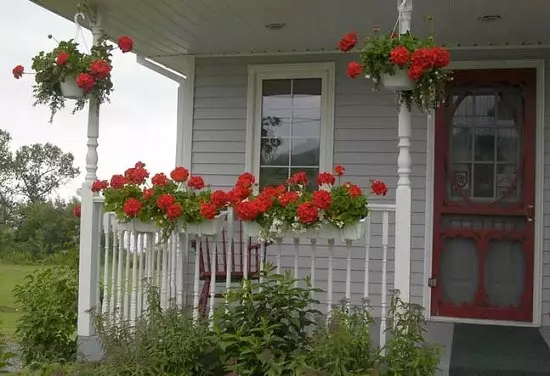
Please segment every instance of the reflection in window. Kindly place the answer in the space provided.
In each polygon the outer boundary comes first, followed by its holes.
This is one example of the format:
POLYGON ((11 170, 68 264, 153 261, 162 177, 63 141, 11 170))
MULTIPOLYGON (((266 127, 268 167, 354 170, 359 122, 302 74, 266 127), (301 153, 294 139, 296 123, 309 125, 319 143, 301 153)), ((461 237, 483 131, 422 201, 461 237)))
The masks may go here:
POLYGON ((285 182, 290 175, 297 171, 306 171, 312 182, 318 172, 320 160, 321 108, 321 99, 322 81, 319 77, 308 79, 278 79, 262 80, 262 110, 261 133, 260 170, 260 186, 277 185, 285 182))

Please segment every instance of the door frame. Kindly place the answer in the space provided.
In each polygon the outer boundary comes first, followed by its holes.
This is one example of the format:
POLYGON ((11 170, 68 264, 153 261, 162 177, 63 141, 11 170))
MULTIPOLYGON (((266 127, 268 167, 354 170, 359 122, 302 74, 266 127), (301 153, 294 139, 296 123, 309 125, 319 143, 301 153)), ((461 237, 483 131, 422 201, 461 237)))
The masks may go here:
MULTIPOLYGON (((535 210, 534 243, 533 304, 533 316, 531 322, 523 322, 459 318, 438 316, 431 316, 431 289, 428 285, 428 279, 432 275, 433 243, 434 176, 435 144, 435 115, 428 115, 427 120, 426 188, 425 223, 425 246, 424 265, 425 275, 423 297, 423 302, 426 318, 433 321, 461 322, 513 326, 540 326, 542 319, 542 297, 544 216, 544 210, 535 210)), ((545 60, 496 60, 494 61, 471 61, 453 62, 449 68, 456 70, 505 69, 514 69, 531 68, 536 70, 536 119, 535 132, 536 136, 535 145, 535 208, 543 208, 544 200, 544 127, 545 79, 544 74, 545 60)))

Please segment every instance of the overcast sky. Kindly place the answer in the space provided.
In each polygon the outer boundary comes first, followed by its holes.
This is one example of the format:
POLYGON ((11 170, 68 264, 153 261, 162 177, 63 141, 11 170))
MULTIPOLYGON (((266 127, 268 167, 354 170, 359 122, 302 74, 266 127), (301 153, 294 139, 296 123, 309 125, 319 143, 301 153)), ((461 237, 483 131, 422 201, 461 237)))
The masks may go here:
MULTIPOLYGON (((76 28, 74 24, 26 0, 6 1, 0 16, 2 28, 1 44, 3 48, 0 64, 0 112, 3 116, 0 128, 12 133, 13 149, 25 144, 50 142, 74 154, 76 165, 80 167, 82 174, 60 190, 58 194, 65 198, 73 196, 83 180, 85 169, 87 109, 72 116, 72 101, 67 101, 68 107, 56 116, 53 123, 49 124, 49 110, 46 106, 33 107, 32 87, 35 79, 29 74, 18 80, 13 78, 11 71, 15 65, 20 64, 30 71, 31 59, 39 51, 52 49, 56 43, 46 37, 51 34, 58 40, 74 38, 76 28)), ((138 64, 133 53, 123 54, 117 49, 114 53, 112 78, 115 90, 111 96, 111 103, 103 106, 100 113, 99 164, 98 177, 108 179, 112 174, 121 172, 138 160, 145 161, 153 172, 163 171, 168 172, 174 167, 175 152, 177 84, 170 80, 138 64)), ((86 32, 86 43, 91 46, 91 35, 86 32)))

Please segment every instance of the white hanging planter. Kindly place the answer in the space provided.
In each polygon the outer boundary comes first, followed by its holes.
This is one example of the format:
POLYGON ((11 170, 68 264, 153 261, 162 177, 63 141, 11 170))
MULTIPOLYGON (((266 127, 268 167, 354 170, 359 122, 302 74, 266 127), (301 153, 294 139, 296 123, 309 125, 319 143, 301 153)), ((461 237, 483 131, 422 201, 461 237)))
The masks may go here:
POLYGON ((301 235, 301 237, 306 237, 312 239, 330 240, 331 239, 346 241, 353 241, 358 240, 362 238, 364 234, 365 218, 364 218, 354 224, 346 226, 342 230, 330 224, 326 224, 321 226, 318 230, 309 230, 304 234, 301 235))
POLYGON ((212 220, 206 220, 200 223, 191 223, 187 225, 183 232, 190 234, 211 236, 219 234, 222 230, 226 221, 227 216, 228 212, 224 211, 219 214, 212 220))
POLYGON ((127 222, 117 222, 115 226, 117 230, 122 231, 134 232, 143 233, 155 233, 159 231, 159 228, 151 222, 144 222, 134 219, 127 222))
POLYGON ((347 240, 349 241, 353 241, 361 239, 364 237, 366 216, 365 217, 355 224, 347 226, 342 229, 342 238, 345 242, 347 240))
POLYGON ((243 231, 245 236, 247 237, 258 238, 260 234, 261 228, 261 227, 257 222, 245 221, 243 223, 243 231))
POLYGON ((395 69, 395 73, 393 75, 389 74, 381 74, 381 82, 384 87, 389 90, 397 91, 401 91, 412 90, 414 87, 414 81, 409 77, 406 69, 399 68, 395 69))
POLYGON ((77 100, 82 98, 84 95, 84 90, 76 85, 76 76, 68 76, 65 80, 60 82, 60 87, 62 94, 65 98, 77 100))

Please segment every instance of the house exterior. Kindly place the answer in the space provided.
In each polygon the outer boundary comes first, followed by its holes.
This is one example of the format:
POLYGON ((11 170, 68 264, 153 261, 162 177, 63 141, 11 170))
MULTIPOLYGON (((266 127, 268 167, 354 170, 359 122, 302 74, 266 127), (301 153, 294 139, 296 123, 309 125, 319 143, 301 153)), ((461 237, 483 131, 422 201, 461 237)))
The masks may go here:
MULTIPOLYGON (((332 250, 325 244, 317 245, 315 268, 310 265, 310 253, 297 251, 292 238, 268 247, 266 257, 302 276, 315 272, 318 287, 331 291, 318 298, 324 303, 347 297, 356 302, 368 295, 376 316, 382 317, 388 290, 398 288, 405 299, 423 306, 428 322, 427 338, 445 347, 441 363, 442 374, 456 374, 546 374, 550 374, 550 234, 549 184, 544 175, 550 166, 544 150, 550 137, 546 93, 550 86, 546 75, 550 41, 545 29, 550 12, 550 4, 536 2, 450 0, 417 2, 409 1, 286 2, 204 0, 199 2, 169 0, 157 1, 142 0, 120 4, 99 0, 95 3, 98 17, 93 30, 114 35, 127 34, 135 38, 139 62, 179 82, 177 164, 186 166, 216 188, 229 189, 239 174, 250 170, 265 184, 279 182, 297 169, 312 173, 332 170, 335 164, 345 165, 347 177, 366 189, 370 178, 383 179, 391 188, 387 197, 373 202, 372 227, 366 247, 372 252, 365 262, 365 244, 354 244, 348 260, 342 244, 332 250), (434 34, 437 42, 450 48, 455 76, 447 102, 431 116, 396 108, 394 92, 374 92, 368 79, 349 79, 345 74, 347 62, 358 57, 341 53, 335 47, 342 34, 354 29, 365 35, 375 23, 390 32, 399 14, 405 31, 412 21, 413 34, 434 34), (433 31, 425 20, 427 13, 435 16, 433 31)), ((83 189, 80 302, 81 313, 92 306, 98 296, 95 292, 97 265, 94 256, 99 243, 100 209, 85 211, 99 201, 83 189)), ((173 285, 184 301, 198 298, 193 286, 198 266, 189 258, 174 252, 172 266, 189 260, 173 285)), ((98 117, 91 111, 88 147, 90 159, 86 187, 95 175, 98 117)), ((34 0, 38 4, 72 20, 75 4, 60 0, 34 0)), ((85 352, 92 353, 93 328, 89 319, 82 315, 78 330, 85 352)))

